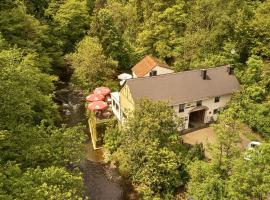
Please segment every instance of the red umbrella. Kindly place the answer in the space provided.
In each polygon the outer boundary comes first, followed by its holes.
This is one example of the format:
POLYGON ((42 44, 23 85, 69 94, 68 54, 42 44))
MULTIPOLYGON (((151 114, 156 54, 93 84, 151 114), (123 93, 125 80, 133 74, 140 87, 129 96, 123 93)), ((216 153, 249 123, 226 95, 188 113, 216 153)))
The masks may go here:
POLYGON ((95 89, 94 92, 96 94, 101 94, 105 96, 107 95, 112 91, 107 87, 99 87, 95 89))
POLYGON ((96 101, 91 103, 90 103, 87 108, 87 109, 92 110, 106 110, 104 109, 108 108, 108 104, 106 102, 102 101, 96 101))
POLYGON ((100 94, 91 94, 86 97, 86 101, 91 102, 104 100, 105 99, 104 95, 100 94))

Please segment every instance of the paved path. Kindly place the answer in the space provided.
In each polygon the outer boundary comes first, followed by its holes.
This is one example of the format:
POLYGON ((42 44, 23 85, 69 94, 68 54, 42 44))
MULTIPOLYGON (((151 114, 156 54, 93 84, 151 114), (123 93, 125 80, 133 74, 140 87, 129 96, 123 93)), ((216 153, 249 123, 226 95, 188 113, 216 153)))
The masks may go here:
MULTIPOLYGON (((202 143, 205 149, 205 151, 206 157, 210 158, 209 145, 214 144, 217 142, 217 138, 214 132, 212 127, 208 127, 192 132, 191 132, 181 136, 183 139, 184 143, 190 144, 192 145, 202 143)), ((246 148, 247 144, 251 142, 252 141, 245 136, 241 135, 241 143, 239 144, 240 148, 246 148)))

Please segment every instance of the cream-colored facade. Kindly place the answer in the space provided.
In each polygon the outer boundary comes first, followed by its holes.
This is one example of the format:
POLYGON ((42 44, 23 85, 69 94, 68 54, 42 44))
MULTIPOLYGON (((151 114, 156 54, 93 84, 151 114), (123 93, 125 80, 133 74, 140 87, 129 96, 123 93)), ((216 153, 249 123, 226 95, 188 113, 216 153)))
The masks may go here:
POLYGON ((123 121, 124 117, 125 119, 128 112, 132 112, 135 108, 135 103, 129 88, 127 84, 125 84, 123 88, 120 91, 120 99, 119 97, 120 105, 120 112, 121 120, 119 121, 123 121))
POLYGON ((177 114, 183 121, 183 129, 186 129, 191 128, 190 125, 190 119, 191 113, 200 112, 201 112, 202 118, 202 122, 206 124, 217 120, 218 113, 225 107, 230 100, 232 95, 228 94, 229 95, 225 95, 218 97, 216 97, 220 100, 217 102, 215 102, 215 97, 211 97, 204 99, 199 100, 190 102, 187 102, 183 104, 173 105, 173 108, 177 114), (180 111, 179 106, 182 105, 184 109, 180 111))
MULTIPOLYGON (((232 95, 228 93, 228 95, 219 96, 196 100, 191 102, 182 103, 174 105, 172 107, 180 118, 182 119, 183 123, 181 130, 192 128, 192 122, 195 118, 196 123, 200 125, 210 123, 216 120, 219 112, 225 107, 230 100, 232 95)), ((118 101, 119 108, 115 109, 113 105, 113 111, 119 121, 123 122, 127 114, 135 109, 135 103, 129 88, 126 83, 119 93, 119 103, 118 101)))
MULTIPOLYGON (((172 73, 175 71, 168 68, 157 66, 155 67, 150 71, 156 71, 157 73, 157 75, 168 74, 168 73, 172 73)), ((132 73, 133 78, 137 78, 136 74, 133 72, 132 73)), ((145 75, 142 77, 146 77, 150 76, 150 72, 145 75)))

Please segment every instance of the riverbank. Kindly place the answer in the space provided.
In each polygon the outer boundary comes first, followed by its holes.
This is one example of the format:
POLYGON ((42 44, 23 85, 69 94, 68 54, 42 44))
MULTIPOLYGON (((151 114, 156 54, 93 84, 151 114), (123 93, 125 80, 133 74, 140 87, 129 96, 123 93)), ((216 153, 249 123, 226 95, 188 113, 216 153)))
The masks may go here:
MULTIPOLYGON (((92 200, 121 200, 126 199, 121 177, 119 175, 116 170, 112 169, 104 163, 104 159, 102 150, 93 150, 92 144, 88 141, 91 141, 89 137, 85 144, 85 159, 82 160, 79 166, 83 174, 86 196, 92 200)), ((83 91, 74 88, 70 82, 70 79, 73 72, 68 65, 66 66, 59 71, 59 80, 56 84, 55 99, 59 106, 59 111, 63 121, 59 124, 65 124, 70 127, 80 124, 87 126, 87 119, 85 115, 85 105, 83 91)), ((85 134, 89 136, 87 127, 85 130, 85 134)))

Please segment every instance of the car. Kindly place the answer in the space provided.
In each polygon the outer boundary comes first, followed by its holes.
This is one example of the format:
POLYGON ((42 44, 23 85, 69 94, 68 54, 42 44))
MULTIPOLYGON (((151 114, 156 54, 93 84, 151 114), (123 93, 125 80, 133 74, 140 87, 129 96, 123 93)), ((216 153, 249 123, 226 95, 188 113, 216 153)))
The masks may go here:
POLYGON ((247 148, 248 150, 253 149, 262 144, 260 143, 262 142, 255 141, 251 141, 247 146, 247 148))
POLYGON ((255 150, 255 149, 263 143, 256 141, 252 141, 247 145, 247 149, 245 153, 244 159, 247 160, 251 160, 251 157, 250 152, 255 150))

